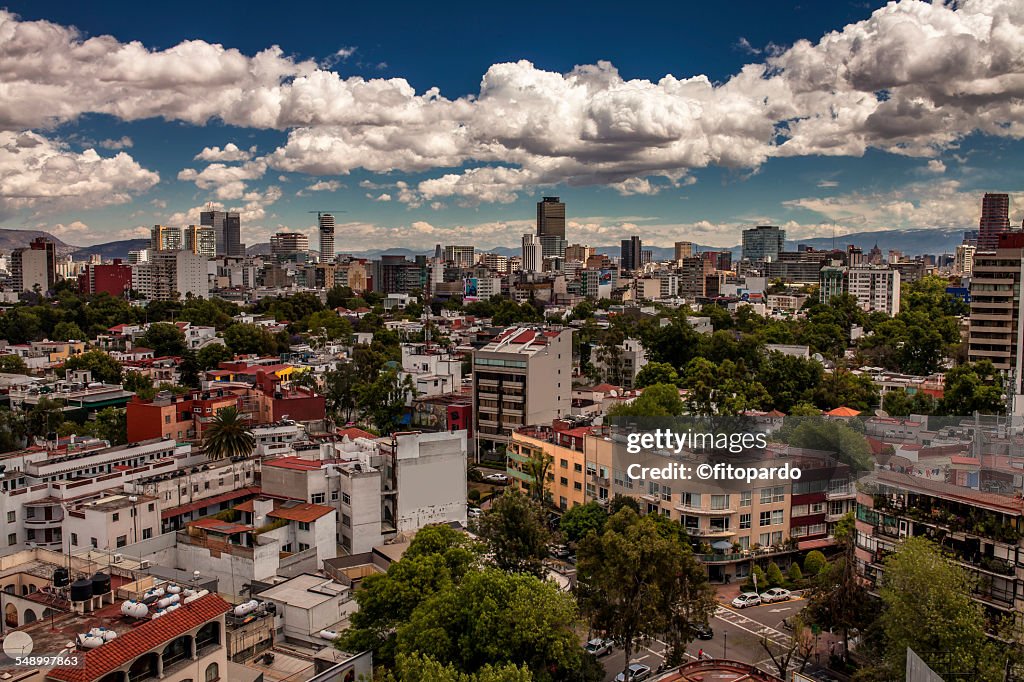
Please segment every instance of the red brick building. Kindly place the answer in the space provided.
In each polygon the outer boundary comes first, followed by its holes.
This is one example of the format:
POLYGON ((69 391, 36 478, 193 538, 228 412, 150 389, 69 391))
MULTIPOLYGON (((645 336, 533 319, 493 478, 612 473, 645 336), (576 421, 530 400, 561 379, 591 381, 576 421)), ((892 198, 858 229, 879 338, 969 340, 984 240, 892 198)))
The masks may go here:
POLYGON ((130 266, 122 263, 120 259, 115 259, 113 264, 88 264, 85 271, 79 275, 78 282, 79 291, 86 294, 107 293, 112 296, 122 298, 131 290, 132 282, 132 270, 130 266))

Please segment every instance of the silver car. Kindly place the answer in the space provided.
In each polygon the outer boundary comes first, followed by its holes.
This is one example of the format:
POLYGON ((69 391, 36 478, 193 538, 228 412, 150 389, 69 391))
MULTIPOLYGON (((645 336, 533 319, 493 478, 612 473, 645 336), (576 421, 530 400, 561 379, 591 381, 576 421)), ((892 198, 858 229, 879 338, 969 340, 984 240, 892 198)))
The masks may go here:
POLYGON ((587 652, 597 657, 600 657, 611 653, 613 649, 613 642, 609 639, 605 639, 595 638, 586 643, 584 647, 587 652))
POLYGON ((634 663, 629 666, 628 671, 628 678, 621 672, 615 677, 615 682, 639 682, 650 679, 652 673, 651 668, 642 664, 634 663))

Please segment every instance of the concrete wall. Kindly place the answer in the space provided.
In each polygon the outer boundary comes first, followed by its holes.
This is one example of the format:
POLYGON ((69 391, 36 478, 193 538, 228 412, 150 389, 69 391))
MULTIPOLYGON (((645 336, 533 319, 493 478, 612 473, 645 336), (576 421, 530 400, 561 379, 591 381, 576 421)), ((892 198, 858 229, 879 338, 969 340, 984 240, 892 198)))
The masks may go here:
POLYGON ((446 432, 402 435, 398 436, 397 463, 398 494, 397 499, 396 524, 399 531, 414 531, 428 524, 456 521, 465 525, 467 521, 467 436, 465 430, 452 433, 446 432))

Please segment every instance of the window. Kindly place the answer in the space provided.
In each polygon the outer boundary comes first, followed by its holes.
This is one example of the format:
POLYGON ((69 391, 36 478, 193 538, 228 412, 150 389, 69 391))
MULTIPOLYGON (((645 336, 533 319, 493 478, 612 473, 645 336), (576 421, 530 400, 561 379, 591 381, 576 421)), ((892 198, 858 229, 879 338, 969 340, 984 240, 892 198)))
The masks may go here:
POLYGON ((205 481, 204 484, 204 488, 205 490, 209 490, 211 486, 210 481, 205 481))
POLYGON ((217 663, 212 663, 206 668, 205 675, 205 682, 216 682, 219 678, 219 668, 217 663))
POLYGON ((342 493, 342 502, 345 504, 351 504, 351 499, 349 494, 347 493, 342 493))
POLYGON ((725 510, 729 508, 729 495, 711 495, 711 510, 725 510))
POLYGON ((142 531, 142 536, 143 540, 150 539, 153 535, 152 528, 144 528, 142 531))
POLYGON ((776 486, 778 487, 764 488, 760 490, 760 504, 767 504, 784 501, 785 497, 785 486, 776 486))
POLYGON ((661 499, 664 501, 671 501, 672 491, 670 486, 661 485, 661 499))
POLYGON ((98 542, 97 538, 93 537, 91 538, 90 539, 90 543, 92 548, 98 548, 98 542))
POLYGON ((309 531, 310 529, 310 523, 306 522, 299 522, 298 525, 299 530, 304 531, 309 531))
POLYGON ((112 521, 114 522, 118 522, 119 520, 119 513, 113 513, 112 516, 112 521))
POLYGON ((120 548, 127 545, 127 535, 117 536, 116 543, 116 547, 120 548))
POLYGON ((330 499, 333 501, 337 501, 339 498, 339 492, 336 490, 332 491, 331 490, 331 495, 330 499))
POLYGON ((749 529, 751 526, 751 514, 747 513, 748 514, 741 514, 739 520, 739 529, 749 529))
POLYGON ((563 468, 568 468, 568 460, 566 459, 561 459, 560 462, 560 467, 563 468))
POLYGON ((8 544, 9 546, 13 546, 17 544, 17 534, 15 533, 10 533, 8 536, 8 544))
POLYGON ((687 506, 693 508, 701 508, 701 495, 698 493, 681 493, 681 501, 683 506, 687 506))
POLYGON ((147 507, 147 510, 150 512, 154 512, 155 510, 155 504, 153 503, 149 503, 147 507))
POLYGON ((281 551, 284 552, 289 553, 292 551, 292 547, 291 543, 289 543, 282 546, 281 551))
POLYGON ((751 506, 751 499, 752 495, 751 491, 744 491, 740 493, 740 507, 747 507, 751 506))
POLYGON ((9 511, 7 514, 7 522, 10 523, 14 523, 16 519, 16 512, 14 511, 9 511))
POLYGON ((771 537, 770 533, 761 533, 759 536, 759 543, 762 547, 766 547, 770 545, 770 537, 771 537))
POLYGON ((71 533, 71 544, 77 546, 78 544, 78 538, 77 533, 71 533))
POLYGON ((560 481, 561 485, 566 486, 568 485, 568 479, 565 477, 560 477, 560 481))
POLYGON ((776 531, 771 533, 771 545, 776 546, 781 545, 783 541, 783 531, 776 531))
POLYGON ((763 527, 766 526, 771 525, 771 520, 772 512, 768 511, 761 511, 759 518, 759 526, 763 527))
POLYGON ((737 539, 737 541, 740 546, 741 550, 748 550, 750 543, 750 538, 747 536, 742 536, 737 539))
POLYGON ((351 519, 348 515, 344 514, 342 516, 342 525, 346 527, 351 527, 351 519))
POLYGON ((194 484, 193 487, 193 493, 198 493, 199 491, 199 486, 198 484, 194 484))
POLYGON ((314 504, 323 504, 325 501, 325 493, 316 493, 311 496, 311 502, 314 504))
POLYGON ((780 525, 784 523, 784 510, 773 510, 772 513, 772 525, 780 525))
POLYGON ((310 547, 310 545, 306 543, 298 543, 298 551, 300 552, 308 550, 310 547))
POLYGON ((574 463, 573 468, 574 468, 574 472, 579 473, 581 473, 583 469, 582 465, 579 463, 574 463))
POLYGON ((573 485, 575 490, 582 490, 582 484, 579 482, 574 482, 574 484, 573 485))

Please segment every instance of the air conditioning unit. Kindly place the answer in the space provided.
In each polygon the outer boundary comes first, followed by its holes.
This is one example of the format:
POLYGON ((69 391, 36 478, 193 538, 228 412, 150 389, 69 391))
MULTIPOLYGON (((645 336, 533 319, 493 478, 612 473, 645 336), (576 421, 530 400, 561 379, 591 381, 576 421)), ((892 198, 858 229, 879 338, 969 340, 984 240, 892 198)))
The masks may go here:
POLYGON ((139 563, 139 569, 141 570, 145 570, 150 568, 151 564, 152 563, 148 560, 141 560, 139 563))
POLYGON ((122 554, 114 554, 113 561, 113 563, 122 563, 124 558, 122 554))

